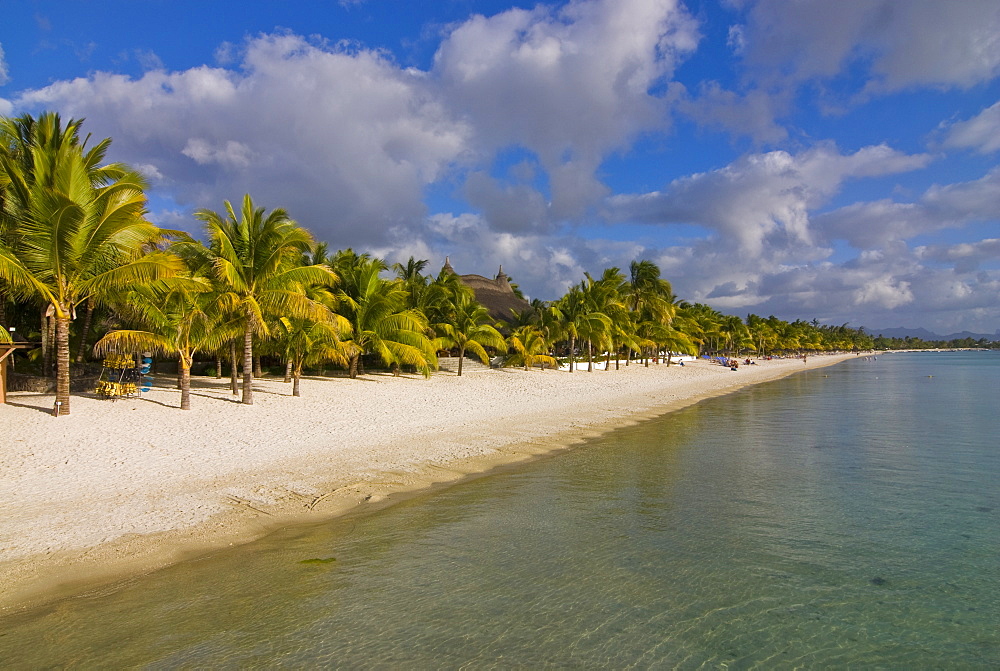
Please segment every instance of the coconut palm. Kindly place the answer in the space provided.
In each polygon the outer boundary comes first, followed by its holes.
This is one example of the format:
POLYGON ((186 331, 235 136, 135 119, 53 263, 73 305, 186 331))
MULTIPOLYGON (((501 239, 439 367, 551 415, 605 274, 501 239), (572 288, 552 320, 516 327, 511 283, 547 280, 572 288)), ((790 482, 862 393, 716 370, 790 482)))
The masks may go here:
POLYGON ((335 322, 317 322, 309 320, 284 317, 279 318, 280 332, 279 340, 287 361, 292 365, 291 373, 293 384, 293 396, 300 396, 300 382, 304 365, 310 365, 329 362, 346 365, 348 360, 344 345, 340 339, 341 335, 350 332, 350 324, 338 314, 335 322))
POLYGON ((484 347, 490 347, 506 352, 507 345, 503 337, 495 327, 486 323, 489 319, 489 311, 470 296, 471 292, 461 291, 456 293, 451 303, 452 307, 450 320, 433 325, 439 336, 434 342, 438 349, 458 348, 458 376, 462 375, 464 357, 467 350, 485 364, 489 365, 489 356, 484 347))
POLYGON ((427 377, 437 363, 433 344, 426 334, 428 326, 426 318, 421 311, 406 308, 407 294, 399 282, 382 279, 379 274, 388 268, 383 261, 354 253, 349 250, 338 255, 335 266, 341 278, 336 293, 338 305, 337 310, 350 324, 349 332, 341 335, 349 366, 349 374, 352 379, 358 376, 361 356, 366 353, 374 354, 388 366, 413 365, 427 377))
POLYGON ((611 323, 609 318, 595 309, 582 285, 572 287, 568 293, 558 302, 557 308, 563 333, 568 341, 570 360, 569 372, 574 372, 577 339, 581 338, 589 341, 599 338, 610 329, 611 323))
POLYGON ((548 354, 550 345, 541 330, 533 325, 527 324, 516 328, 507 339, 508 351, 514 352, 506 360, 505 365, 522 365, 526 371, 531 367, 538 364, 542 364, 542 369, 547 364, 555 367, 557 363, 556 359, 548 354))
POLYGON ((630 278, 626 290, 637 331, 646 342, 640 349, 647 367, 653 350, 658 347, 658 337, 666 332, 677 313, 677 303, 669 281, 660 278, 660 269, 649 260, 633 261, 630 265, 630 278))
POLYGON ((182 268, 178 258, 162 252, 143 253, 155 243, 163 239, 163 231, 145 219, 145 180, 135 171, 122 164, 100 165, 111 140, 107 138, 88 150, 78 137, 79 121, 70 120, 64 128, 58 115, 45 113, 33 125, 26 160, 18 160, 8 152, 0 153, 0 168, 7 180, 5 209, 16 221, 18 236, 14 242, 0 239, 0 276, 11 290, 23 296, 38 296, 54 315, 57 362, 57 407, 61 415, 70 413, 69 329, 77 306, 91 297, 170 276, 182 268))
POLYGON ((312 241, 310 234, 293 222, 282 208, 275 209, 265 216, 265 208, 255 207, 250 195, 246 194, 238 217, 229 201, 225 201, 224 215, 203 208, 195 215, 205 223, 209 236, 212 253, 213 277, 222 290, 220 302, 222 308, 238 315, 243 324, 244 359, 242 403, 252 405, 253 336, 268 336, 267 315, 314 319, 319 322, 332 320, 327 307, 305 296, 304 287, 312 284, 335 283, 338 276, 326 265, 300 265, 302 254, 311 251, 312 241))
POLYGON ((394 263, 391 268, 396 274, 397 278, 403 283, 409 296, 408 307, 413 308, 419 308, 421 299, 426 290, 428 279, 422 273, 428 264, 429 260, 418 260, 411 255, 406 264, 394 263))
POLYGON ((463 292, 470 298, 474 298, 474 292, 462 283, 458 275, 446 269, 442 269, 436 278, 430 281, 426 289, 421 293, 416 307, 424 313, 430 323, 440 323, 448 321, 453 317, 455 297, 463 292))
POLYGON ((190 410, 191 382, 191 365, 198 350, 216 348, 226 337, 225 329, 219 325, 219 314, 213 314, 212 308, 215 303, 212 285, 207 278, 178 276, 144 287, 136 287, 123 294, 116 312, 125 321, 142 325, 146 329, 120 329, 111 331, 98 341, 93 350, 100 356, 112 351, 131 352, 147 350, 177 357, 182 410, 190 410))

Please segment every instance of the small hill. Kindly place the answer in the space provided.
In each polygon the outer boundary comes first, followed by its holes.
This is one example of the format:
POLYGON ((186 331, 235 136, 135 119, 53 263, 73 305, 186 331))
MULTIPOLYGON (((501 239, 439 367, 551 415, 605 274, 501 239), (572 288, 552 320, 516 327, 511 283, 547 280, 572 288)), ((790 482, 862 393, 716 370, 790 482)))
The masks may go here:
POLYGON ((937 341, 941 340, 948 341, 969 338, 976 340, 984 338, 990 341, 1000 340, 1000 330, 996 333, 992 334, 975 333, 967 331, 945 335, 936 334, 922 328, 913 329, 901 327, 880 329, 876 329, 865 327, 866 333, 876 336, 882 335, 887 338, 904 338, 908 337, 917 338, 927 341, 937 341))

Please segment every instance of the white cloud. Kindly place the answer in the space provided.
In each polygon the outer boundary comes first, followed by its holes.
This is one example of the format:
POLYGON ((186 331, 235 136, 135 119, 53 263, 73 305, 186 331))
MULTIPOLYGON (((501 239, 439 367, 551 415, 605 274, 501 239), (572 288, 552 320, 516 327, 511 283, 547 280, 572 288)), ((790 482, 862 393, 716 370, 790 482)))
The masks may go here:
POLYGON ((240 72, 204 66, 174 73, 153 70, 136 79, 102 72, 25 93, 17 103, 22 107, 49 107, 73 116, 86 117, 89 132, 114 138, 113 152, 124 161, 155 164, 181 204, 219 209, 224 199, 237 200, 248 191, 262 207, 284 207, 318 235, 336 245, 378 242, 390 225, 424 216, 423 187, 439 178, 468 149, 469 124, 453 118, 432 93, 425 74, 401 69, 378 52, 358 50, 349 53, 290 34, 262 35, 247 42, 240 72))
POLYGON ((136 60, 144 70, 158 70, 163 69, 164 65, 162 60, 156 53, 151 50, 137 49, 133 52, 136 60))
MULTIPOLYGON (((994 11, 976 17, 961 3, 892 2, 776 3, 769 0, 747 5, 749 23, 730 30, 729 47, 741 52, 751 74, 730 91, 714 81, 688 90, 671 79, 700 40, 696 20, 675 0, 573 0, 559 5, 471 18, 448 28, 429 72, 403 67, 380 50, 338 45, 286 33, 253 36, 240 45, 220 44, 214 67, 207 65, 174 73, 157 68, 136 79, 102 72, 23 93, 12 105, 0 98, 0 113, 48 108, 86 119, 87 133, 113 137, 112 156, 139 166, 158 188, 154 219, 169 228, 194 229, 190 207, 217 208, 249 191, 261 207, 282 207, 332 246, 370 249, 392 261, 426 257, 435 272, 448 254, 458 271, 492 274, 500 264, 531 296, 554 299, 584 274, 642 257, 656 261, 681 297, 736 311, 883 325, 906 310, 933 309, 943 322, 962 311, 984 322, 999 319, 1000 280, 992 245, 908 247, 913 236, 995 217, 1000 208, 1000 175, 929 189, 913 202, 867 201, 820 215, 847 182, 924 168, 931 159, 875 144, 846 154, 829 142, 793 150, 752 153, 718 169, 678 178, 657 191, 612 197, 598 175, 602 163, 646 133, 668 131, 670 111, 679 111, 704 126, 768 143, 786 142, 788 134, 774 120, 790 114, 803 82, 863 71, 872 93, 915 86, 966 87, 996 76, 994 11), (633 240, 587 239, 573 232, 597 208, 613 222, 652 224, 633 240), (477 213, 427 213, 425 197, 452 187, 477 213), (528 157, 501 176, 502 158, 510 148, 528 157), (941 41, 929 30, 939 18, 942 34, 965 36, 941 41), (772 75, 791 73, 792 86, 783 88, 772 75), (857 251, 845 253, 838 240, 847 240, 857 251), (671 235, 679 224, 687 239, 671 235)), ((946 129, 944 146, 996 152, 996 106, 946 129)))
POLYGON ((914 296, 910 288, 910 283, 898 280, 890 276, 881 276, 867 281, 865 285, 855 290, 854 295, 854 305, 871 305, 887 309, 891 309, 908 304, 914 300, 914 296))
POLYGON ((988 238, 971 243, 967 243, 932 245, 918 247, 914 251, 915 255, 922 260, 927 260, 952 265, 957 272, 966 273, 977 270, 983 263, 1000 261, 1000 238, 988 238))
POLYGON ((245 144, 231 140, 217 145, 200 138, 190 138, 181 153, 191 158, 200 165, 218 164, 223 167, 236 168, 247 168, 252 165, 254 156, 250 148, 245 144))
POLYGON ((475 172, 470 175, 465 184, 463 192, 471 206, 481 211, 485 218, 495 230, 514 232, 542 231, 548 228, 549 215, 548 206, 541 194, 530 186, 523 184, 504 185, 481 172, 475 172))
POLYGON ((221 64, 239 55, 238 69, 202 66, 174 73, 155 68, 136 79, 104 72, 26 92, 14 104, 23 110, 55 109, 67 115, 87 118, 88 132, 114 138, 114 156, 128 162, 156 165, 179 205, 219 209, 224 199, 236 200, 249 191, 264 207, 283 207, 322 238, 341 246, 383 243, 389 228, 425 217, 424 188, 470 169, 471 181, 464 189, 499 228, 525 231, 584 214, 609 192, 594 173, 610 151, 625 149, 638 134, 665 124, 665 103, 649 91, 670 76, 678 60, 696 47, 696 23, 675 0, 576 0, 557 9, 511 10, 489 18, 477 16, 453 27, 444 38, 430 72, 400 67, 384 53, 354 45, 334 45, 288 33, 258 35, 237 48, 223 43, 215 56, 221 64), (496 152, 514 145, 536 156, 549 192, 543 196, 524 185, 484 180, 496 152), (520 213, 502 207, 517 199, 520 213))
POLYGON ((6 84, 10 81, 9 70, 5 58, 5 53, 1 43, 0 45, 0 87, 6 84))
POLYGON ((146 163, 148 164, 133 164, 133 168, 141 174, 148 180, 153 183, 161 182, 164 180, 164 176, 155 165, 146 163))
POLYGON ((916 86, 966 89, 1000 75, 1000 6, 992 0, 964 0, 960 2, 941 2, 937 0, 875 0, 835 2, 824 0, 802 0, 792 3, 776 0, 760 0, 752 5, 744 31, 746 61, 765 82, 837 77, 853 66, 861 66, 869 75, 867 90, 875 92, 895 91, 916 86))
POLYGON ((962 183, 931 187, 914 203, 900 203, 887 199, 853 204, 816 217, 813 222, 830 238, 844 239, 857 248, 871 248, 909 239, 917 235, 947 228, 959 228, 972 222, 995 220, 1000 209, 1000 168, 995 168, 980 179, 962 183))
POLYGON ((608 217, 617 221, 636 221, 666 225, 677 223, 698 224, 716 233, 713 243, 752 257, 760 256, 766 246, 783 249, 792 246, 811 246, 816 241, 810 228, 809 213, 827 202, 847 179, 885 175, 923 167, 930 159, 925 155, 906 155, 883 145, 865 147, 853 154, 843 155, 832 144, 823 144, 794 156, 784 151, 748 155, 719 170, 697 174, 674 181, 664 191, 645 194, 616 196, 609 200, 608 217))
POLYGON ((474 120, 481 149, 489 153, 502 146, 517 145, 534 152, 551 177, 553 218, 576 217, 607 192, 592 175, 609 151, 626 147, 639 132, 664 126, 667 112, 662 100, 650 94, 650 89, 671 76, 678 61, 694 49, 698 41, 697 24, 675 0, 620 0, 593 2, 571 2, 557 11, 540 4, 532 11, 515 9, 490 17, 477 16, 453 29, 436 53, 434 69, 449 105, 474 120))
POLYGON ((736 136, 745 135, 760 143, 775 143, 787 139, 787 131, 774 120, 785 114, 789 106, 789 96, 781 93, 775 94, 756 89, 741 95, 723 88, 717 81, 701 82, 696 96, 690 96, 684 86, 678 83, 671 85, 670 92, 675 99, 677 111, 685 115, 700 126, 721 129, 736 136))
POLYGON ((965 121, 954 123, 949 126, 942 145, 948 148, 970 148, 983 154, 1000 151, 1000 101, 982 111, 979 115, 965 121))

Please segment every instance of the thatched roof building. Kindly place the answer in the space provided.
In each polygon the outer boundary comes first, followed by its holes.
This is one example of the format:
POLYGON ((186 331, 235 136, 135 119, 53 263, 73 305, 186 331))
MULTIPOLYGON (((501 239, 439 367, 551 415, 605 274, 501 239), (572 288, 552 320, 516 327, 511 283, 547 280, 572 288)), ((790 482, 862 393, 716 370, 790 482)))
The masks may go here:
POLYGON ((515 294, 510 284, 509 279, 500 266, 498 274, 492 280, 477 274, 458 275, 455 271, 447 257, 442 270, 457 275, 461 283, 474 291, 476 300, 489 310, 491 317, 498 320, 509 321, 513 319, 513 311, 520 312, 531 307, 530 303, 515 294))

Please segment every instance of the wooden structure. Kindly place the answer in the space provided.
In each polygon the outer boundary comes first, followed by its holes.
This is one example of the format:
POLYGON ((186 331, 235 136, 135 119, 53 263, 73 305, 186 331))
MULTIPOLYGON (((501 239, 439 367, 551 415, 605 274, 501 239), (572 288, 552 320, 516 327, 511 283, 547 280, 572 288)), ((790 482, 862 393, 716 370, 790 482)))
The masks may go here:
POLYGON ((40 343, 17 342, 10 343, 0 342, 0 404, 6 404, 8 358, 18 349, 33 349, 40 346, 40 343))
POLYGON ((500 266, 498 273, 493 280, 477 274, 458 275, 451 265, 447 256, 445 263, 441 269, 457 276, 461 284, 472 289, 478 302, 486 307, 493 319, 507 322, 511 322, 514 318, 514 313, 530 309, 532 304, 515 294, 510 284, 509 279, 500 266))

